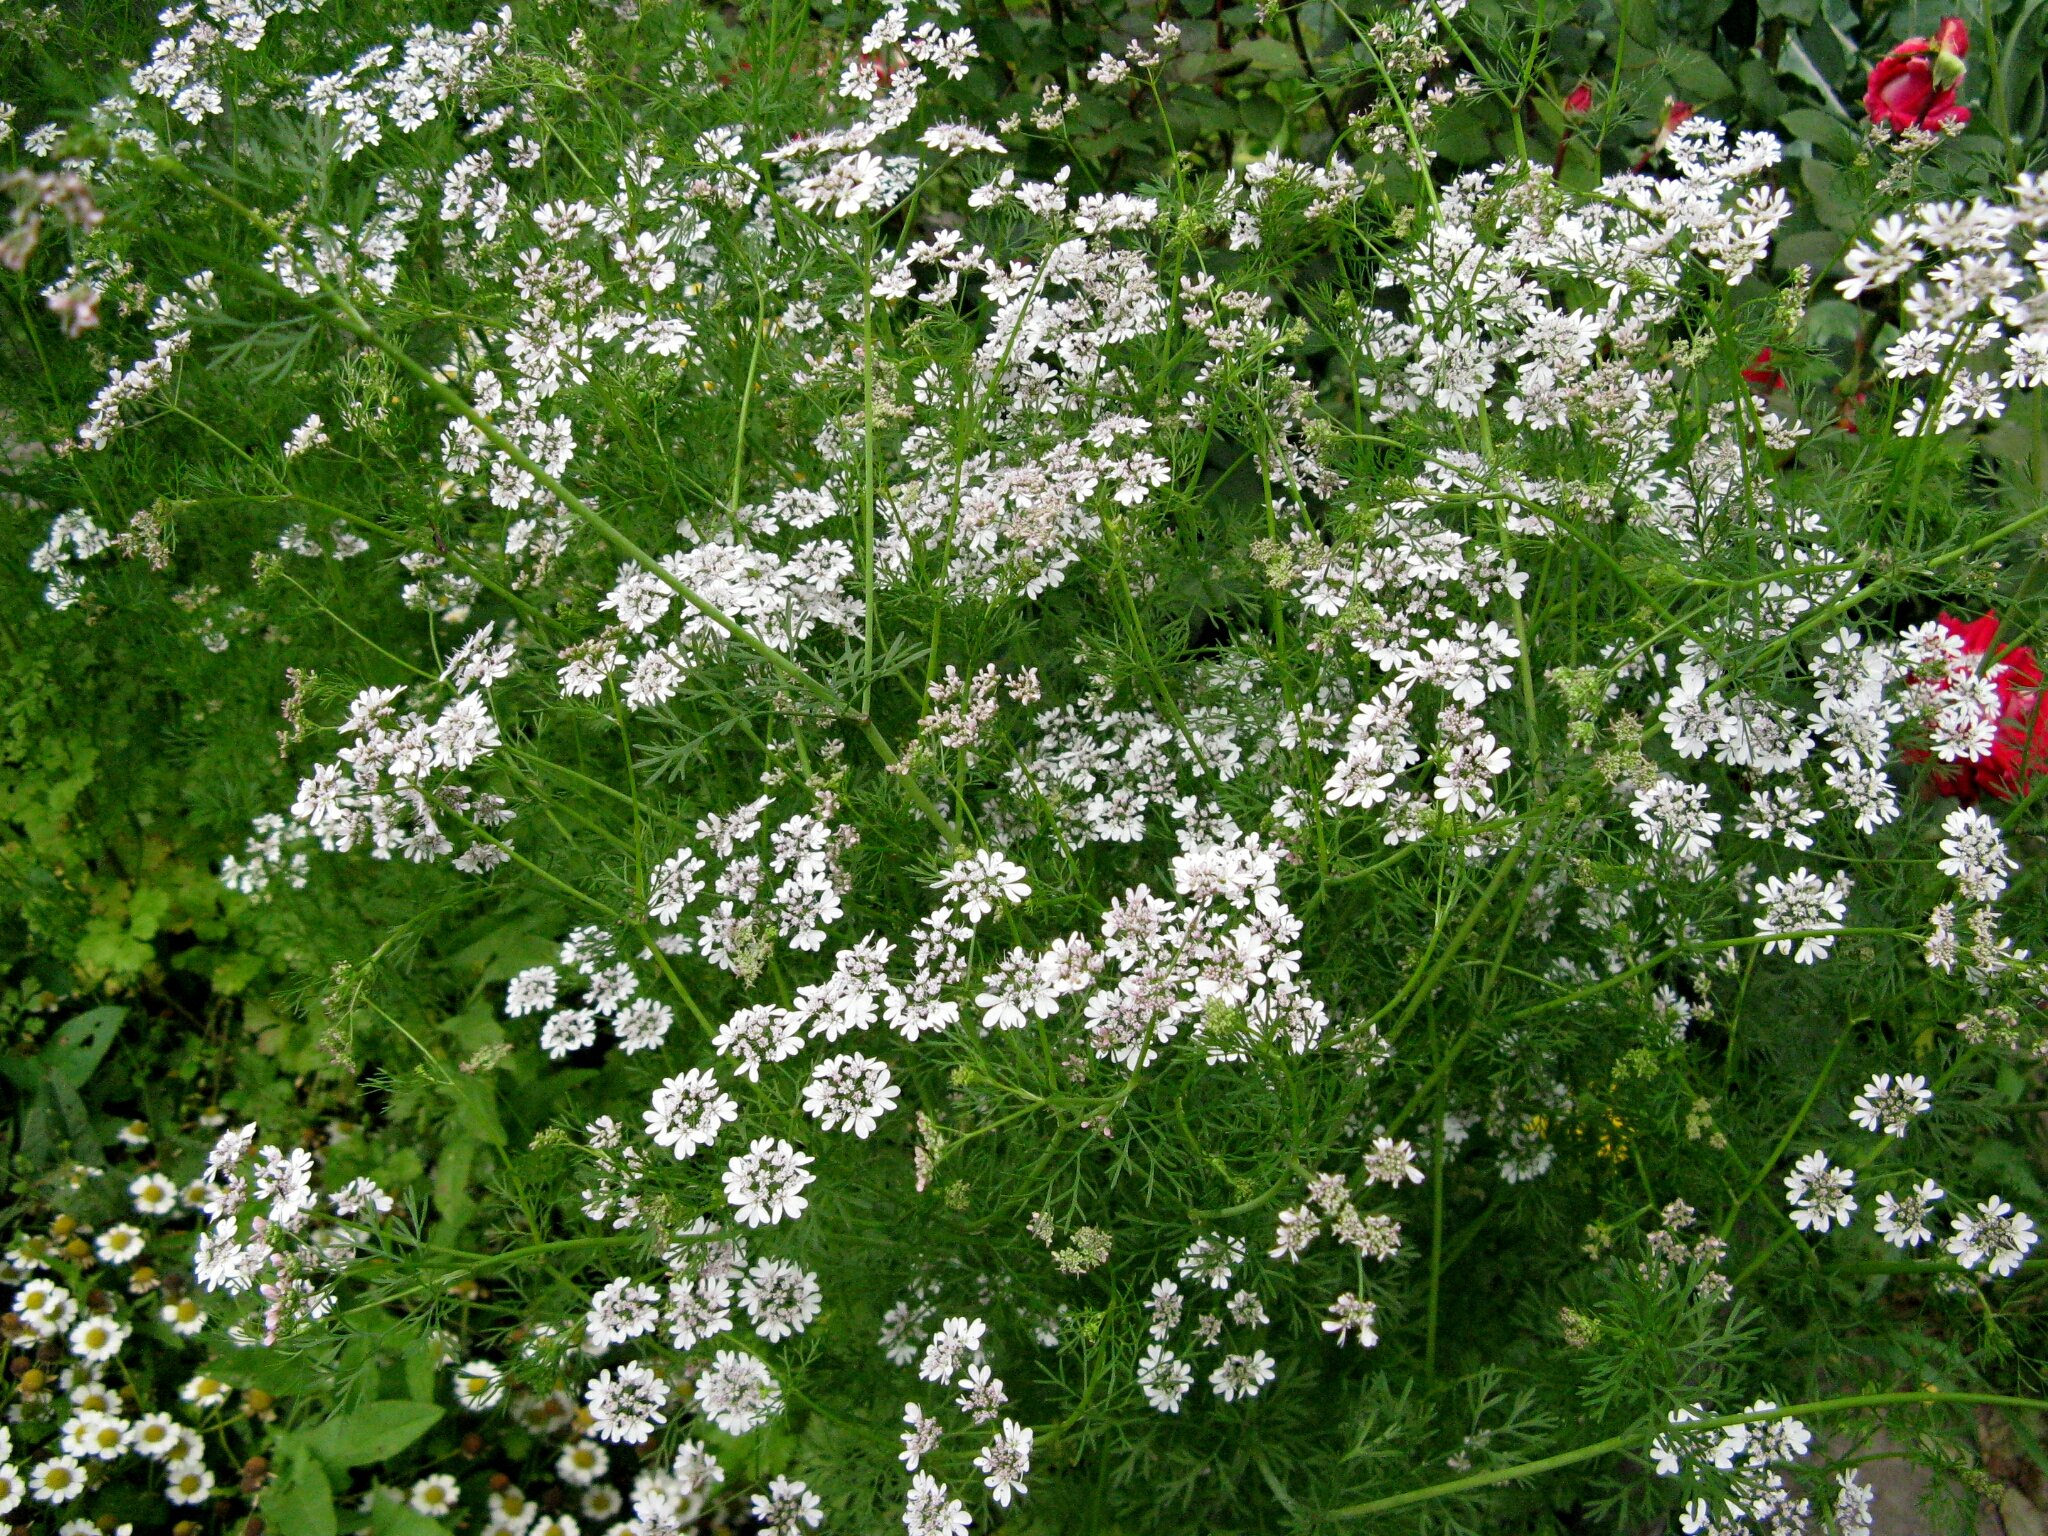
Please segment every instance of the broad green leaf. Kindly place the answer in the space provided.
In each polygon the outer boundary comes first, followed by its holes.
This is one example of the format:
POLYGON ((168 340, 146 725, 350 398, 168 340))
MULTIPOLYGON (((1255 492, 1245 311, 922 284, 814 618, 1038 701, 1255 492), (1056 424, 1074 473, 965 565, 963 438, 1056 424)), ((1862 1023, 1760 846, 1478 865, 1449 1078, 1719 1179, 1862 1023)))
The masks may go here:
POLYGON ((444 1149, 435 1166, 433 1181, 435 1203, 451 1232, 460 1228, 475 1208, 472 1175, 482 1144, 472 1136, 464 1135, 452 1140, 444 1149))
POLYGON ((236 1387, 261 1389, 276 1397, 298 1396, 331 1385, 329 1378, 319 1367, 305 1360, 295 1360, 279 1352, 257 1348, 238 1348, 217 1351, 208 1373, 236 1387))
POLYGON ((447 1526, 413 1509, 400 1498, 380 1494, 373 1502, 370 1527, 373 1536, 447 1536, 447 1526))
POLYGON ((1818 92, 1832 110, 1846 118, 1847 110, 1830 83, 1828 75, 1809 53, 1800 37, 1787 38, 1779 56, 1780 72, 1791 76, 1818 92))
POLYGON ((1298 73, 1300 69, 1299 56, 1287 42, 1276 38, 1244 39, 1234 44, 1230 50, 1233 56, 1245 60, 1254 68, 1271 73, 1298 73))
POLYGON ((337 1520, 332 1487, 318 1459, 310 1452, 303 1438, 293 1435, 279 1435, 278 1442, 280 1473, 263 1493, 259 1506, 268 1527, 291 1536, 336 1536, 337 1520))
POLYGON ((238 994, 261 973, 265 962, 261 956, 250 952, 236 952, 224 957, 213 969, 210 979, 215 990, 229 996, 238 994))
POLYGON ((1735 94, 1734 83, 1707 54, 1695 49, 1681 47, 1674 49, 1665 63, 1665 69, 1673 83, 1686 99, 1696 102, 1721 100, 1735 94))
POLYGON ((412 1399, 422 1402, 432 1402, 439 1380, 439 1373, 432 1351, 415 1347, 404 1352, 402 1357, 406 1391, 412 1399))
POLYGON ((75 1016, 60 1027, 39 1053, 39 1061, 46 1070, 76 1089, 82 1089, 102 1062, 129 1011, 123 1005, 107 1005, 75 1016))
POLYGON ((1849 159, 1856 153, 1858 142, 1856 133, 1848 124, 1832 114, 1811 108, 1798 108, 1784 113, 1780 120, 1785 129, 1796 137, 1808 141, 1838 159, 1849 159))
POLYGON ((443 1415, 443 1410, 434 1405, 405 1400, 371 1402, 326 1422, 308 1434, 308 1444, 329 1467, 346 1468, 384 1463, 433 1427, 443 1415))

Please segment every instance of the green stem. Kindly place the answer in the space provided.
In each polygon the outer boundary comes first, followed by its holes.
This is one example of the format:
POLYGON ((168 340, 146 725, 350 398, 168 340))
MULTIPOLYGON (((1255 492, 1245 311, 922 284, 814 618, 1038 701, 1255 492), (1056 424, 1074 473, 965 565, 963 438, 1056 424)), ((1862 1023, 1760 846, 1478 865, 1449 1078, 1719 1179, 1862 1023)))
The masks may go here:
POLYGON ((1645 1444, 1665 1433, 1678 1429, 1687 1435, 1793 1417, 1810 1417, 1865 1408, 1948 1403, 2038 1411, 2048 1409, 2048 1400, 1984 1393, 1920 1391, 1864 1394, 1790 1405, 1786 1407, 1690 1420, 1680 1425, 1663 1424, 1636 1428, 1583 1447, 1527 1463, 1477 1472, 1449 1481, 1329 1511, 1330 1518, 1355 1519, 1508 1482, 1515 1482, 1645 1444))

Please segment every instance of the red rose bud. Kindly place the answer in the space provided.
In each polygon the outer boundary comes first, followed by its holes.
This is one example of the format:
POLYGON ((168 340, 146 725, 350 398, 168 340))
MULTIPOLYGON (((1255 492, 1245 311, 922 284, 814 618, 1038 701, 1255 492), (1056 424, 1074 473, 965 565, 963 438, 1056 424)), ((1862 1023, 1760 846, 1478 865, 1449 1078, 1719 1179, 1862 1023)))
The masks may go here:
POLYGON ((1936 29, 1933 41, 1937 57, 1955 61, 1957 75, 1961 73, 1961 63, 1967 56, 1969 48, 1969 36, 1966 21, 1957 17, 1944 18, 1936 29))
POLYGON ((1582 82, 1564 99, 1563 110, 1567 116, 1583 117, 1592 111, 1593 101, 1592 91, 1589 84, 1582 82))
POLYGON ((1664 147, 1675 130, 1695 115, 1695 109, 1691 104, 1667 97, 1655 139, 1636 163, 1635 170, 1642 170, 1664 147))

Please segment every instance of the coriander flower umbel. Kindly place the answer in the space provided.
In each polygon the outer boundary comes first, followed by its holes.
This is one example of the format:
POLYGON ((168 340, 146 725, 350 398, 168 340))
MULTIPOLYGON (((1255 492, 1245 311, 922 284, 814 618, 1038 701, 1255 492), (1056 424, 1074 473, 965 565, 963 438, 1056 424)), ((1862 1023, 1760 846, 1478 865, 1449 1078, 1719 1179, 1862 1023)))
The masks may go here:
POLYGON ((979 848, 941 873, 934 886, 946 892, 967 922, 976 923, 997 909, 1024 901, 1031 893, 1026 870, 999 852, 979 848))
POLYGON ((984 1481, 995 1503, 1008 1508, 1014 1495, 1022 1495, 1029 1492, 1023 1480, 1030 1473, 1034 1431, 1005 1417, 998 1435, 974 1458, 974 1466, 984 1474, 984 1481))
POLYGON ((1177 1413, 1193 1381, 1192 1369, 1162 1345, 1154 1344, 1149 1346, 1137 1368, 1136 1379, 1149 1404, 1160 1413, 1177 1413))
POLYGON ((1276 1219, 1276 1230, 1274 1246, 1269 1252, 1269 1257, 1282 1258, 1298 1263, 1302 1254, 1321 1233, 1321 1220, 1310 1207, 1306 1205, 1282 1210, 1276 1219))
POLYGON ((1954 1232, 1944 1245, 1964 1269, 1973 1269, 1982 1262, 1993 1277, 2003 1277, 2015 1271, 2039 1239, 2031 1217, 2016 1211, 1998 1195, 1978 1204, 1974 1214, 1958 1214, 1954 1219, 1954 1232))
POLYGON ((2019 867, 2006 850, 1998 824, 1976 807, 1964 806, 1952 810, 1944 819, 1939 847, 1944 855, 1936 867, 1957 882, 1963 897, 1974 902, 1995 902, 2007 887, 2007 876, 2019 867))
POLYGON ((1924 1179, 1901 1197, 1888 1192, 1880 1193, 1876 1203, 1875 1230, 1890 1246, 1903 1249, 1915 1248, 1931 1240, 1933 1235, 1928 1223, 1932 1205, 1944 1198, 1945 1192, 1932 1179, 1924 1179))
POLYGON ((803 1331, 822 1309, 822 1295, 816 1277, 792 1262, 765 1258, 755 1261, 739 1288, 738 1296, 758 1335, 770 1343, 803 1331))
POLYGON ((630 1362, 614 1370, 605 1370, 587 1384, 584 1397, 592 1420, 590 1433, 601 1440, 637 1444, 647 1440, 655 1428, 667 1421, 662 1411, 671 1397, 670 1387, 647 1366, 630 1362))
POLYGON ((1801 866, 1788 878, 1771 877, 1756 884, 1755 893, 1763 908, 1754 921, 1759 935, 1770 939, 1764 946, 1765 953, 1789 954, 1798 964, 1812 964, 1832 952, 1835 935, 1811 931, 1840 925, 1844 918, 1851 881, 1843 873, 1824 880, 1801 866), (1796 940, 1788 935, 1804 935, 1796 940))
POLYGON ((782 1412, 783 1400, 777 1381, 765 1363, 742 1351, 720 1350, 696 1381, 697 1405, 723 1433, 735 1436, 746 1434, 782 1412))
POLYGON ((816 1178, 807 1168, 815 1160, 780 1138, 761 1137, 754 1140, 747 1153, 732 1157, 723 1176, 724 1192, 742 1224, 757 1226, 800 1217, 809 1204, 802 1192, 816 1178))
POLYGON ((585 1325, 585 1346, 595 1356, 612 1345, 651 1332, 660 1319, 660 1293, 654 1286, 622 1277, 611 1281, 594 1295, 587 1310, 585 1325))
POLYGON ((815 1529, 824 1522, 823 1502, 801 1481, 778 1475, 770 1481, 766 1494, 752 1494, 750 1500, 753 1517, 765 1536, 797 1536, 805 1528, 815 1529))
POLYGON ((1209 1376, 1210 1386, 1227 1402, 1234 1402, 1240 1397, 1256 1397, 1276 1376, 1274 1360, 1261 1349, 1255 1349, 1249 1354, 1229 1354, 1209 1376))
POLYGON ((1849 1193, 1855 1182, 1855 1170, 1831 1166, 1825 1151, 1815 1150, 1800 1158, 1784 1181, 1793 1222, 1799 1229, 1825 1233, 1836 1225, 1846 1227, 1859 1205, 1849 1193))
POLYGON ((908 1536, 965 1536, 972 1524, 971 1516, 960 1501, 951 1497, 948 1486, 939 1482, 928 1473, 920 1472, 915 1474, 902 1519, 908 1536))
POLYGON ((892 1084, 889 1068, 883 1061, 851 1052, 829 1058, 815 1067, 804 1090, 803 1109, 828 1130, 846 1129, 862 1140, 869 1137, 882 1117, 897 1105, 901 1090, 892 1084))
POLYGON ((903 1447, 899 1455, 907 1470, 916 1472, 923 1457, 931 1453, 944 1433, 940 1420, 927 1415, 921 1404, 913 1401, 905 1403, 904 1418, 907 1428, 899 1434, 903 1447))
POLYGON ((1906 631, 1907 654, 1919 664, 1916 676, 1930 707, 1930 747, 1909 749, 1903 756, 1907 762, 1937 761, 1930 778, 1935 792, 1972 803, 1985 794, 2007 801, 2023 799, 2033 780, 2048 769, 2048 693, 2044 693, 2040 664, 2032 648, 2022 645, 1998 650, 2000 619, 1994 610, 1966 623, 1942 612, 1933 624, 1906 631))
POLYGON ((1332 1334, 1341 1346, 1355 1330, 1361 1348, 1370 1348, 1379 1341, 1375 1326, 1376 1304, 1347 1291, 1331 1304, 1327 1317, 1322 1324, 1323 1331, 1332 1334))
POLYGON ((1411 1142, 1405 1139, 1397 1140, 1379 1135, 1363 1160, 1363 1170, 1368 1183, 1386 1183, 1397 1187, 1405 1182, 1417 1184, 1424 1182, 1424 1175, 1416 1159, 1416 1150, 1411 1142))
POLYGON ((1934 1101, 1923 1077, 1913 1074, 1901 1074, 1895 1079, 1889 1074, 1878 1074, 1869 1080, 1855 1100, 1850 1119, 1867 1131, 1903 1138, 1911 1119, 1926 1113, 1934 1101))
POLYGON ((1853 1468, 1838 1474, 1836 1481, 1839 1491, 1833 1507, 1834 1528, 1843 1536, 1870 1536, 1874 1528, 1873 1507, 1876 1489, 1857 1481, 1857 1472, 1853 1468))
POLYGON ((806 212, 815 212, 828 206, 834 218, 847 218, 862 212, 879 198, 888 168, 883 160, 866 150, 832 161, 826 168, 803 179, 790 192, 791 201, 806 212))
POLYGON ((979 1353, 987 1326, 984 1320, 962 1316, 948 1316, 927 1345, 919 1369, 920 1378, 927 1381, 944 1382, 954 1379, 966 1363, 979 1353))
POLYGON ((1213 1289, 1220 1291, 1228 1288, 1236 1267, 1245 1258, 1246 1246, 1242 1239, 1211 1232, 1194 1240, 1178 1259, 1177 1269, 1182 1277, 1204 1281, 1213 1289))
POLYGON ((650 1108, 642 1116, 648 1135, 658 1145, 670 1148, 680 1160, 715 1142, 723 1126, 738 1119, 738 1103, 722 1090, 714 1073, 704 1069, 694 1069, 666 1079, 654 1092, 650 1108))

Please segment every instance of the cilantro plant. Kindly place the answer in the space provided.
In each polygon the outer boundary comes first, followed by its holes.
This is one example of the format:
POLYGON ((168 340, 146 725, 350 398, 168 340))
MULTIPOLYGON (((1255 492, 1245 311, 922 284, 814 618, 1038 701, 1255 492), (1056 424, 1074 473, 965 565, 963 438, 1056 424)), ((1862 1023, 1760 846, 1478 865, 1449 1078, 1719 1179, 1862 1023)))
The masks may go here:
POLYGON ((34 1097, 18 1131, 2 1517, 87 1529, 550 1533, 1233 1529, 1868 1531, 1881 1452, 1938 1466, 1957 1519, 1994 1486, 1985 1426, 2038 1423, 2044 790, 2042 384, 2048 384, 2048 184, 1971 124, 1964 20, 1873 60, 1872 108, 1791 140, 1674 99, 1632 127, 1560 65, 1588 40, 1543 11, 1433 3, 1089 17, 912 9, 209 0, 164 11, 89 105, 40 78, 11 116, 7 414, 21 674, 56 679, 8 740, 44 773, 8 802, 71 908, 23 903, 9 1080, 34 1097), (143 757, 49 811, 43 736, 143 757), (108 882, 126 803, 179 875, 108 882), (211 1009, 201 1052, 172 1005, 211 1009))

